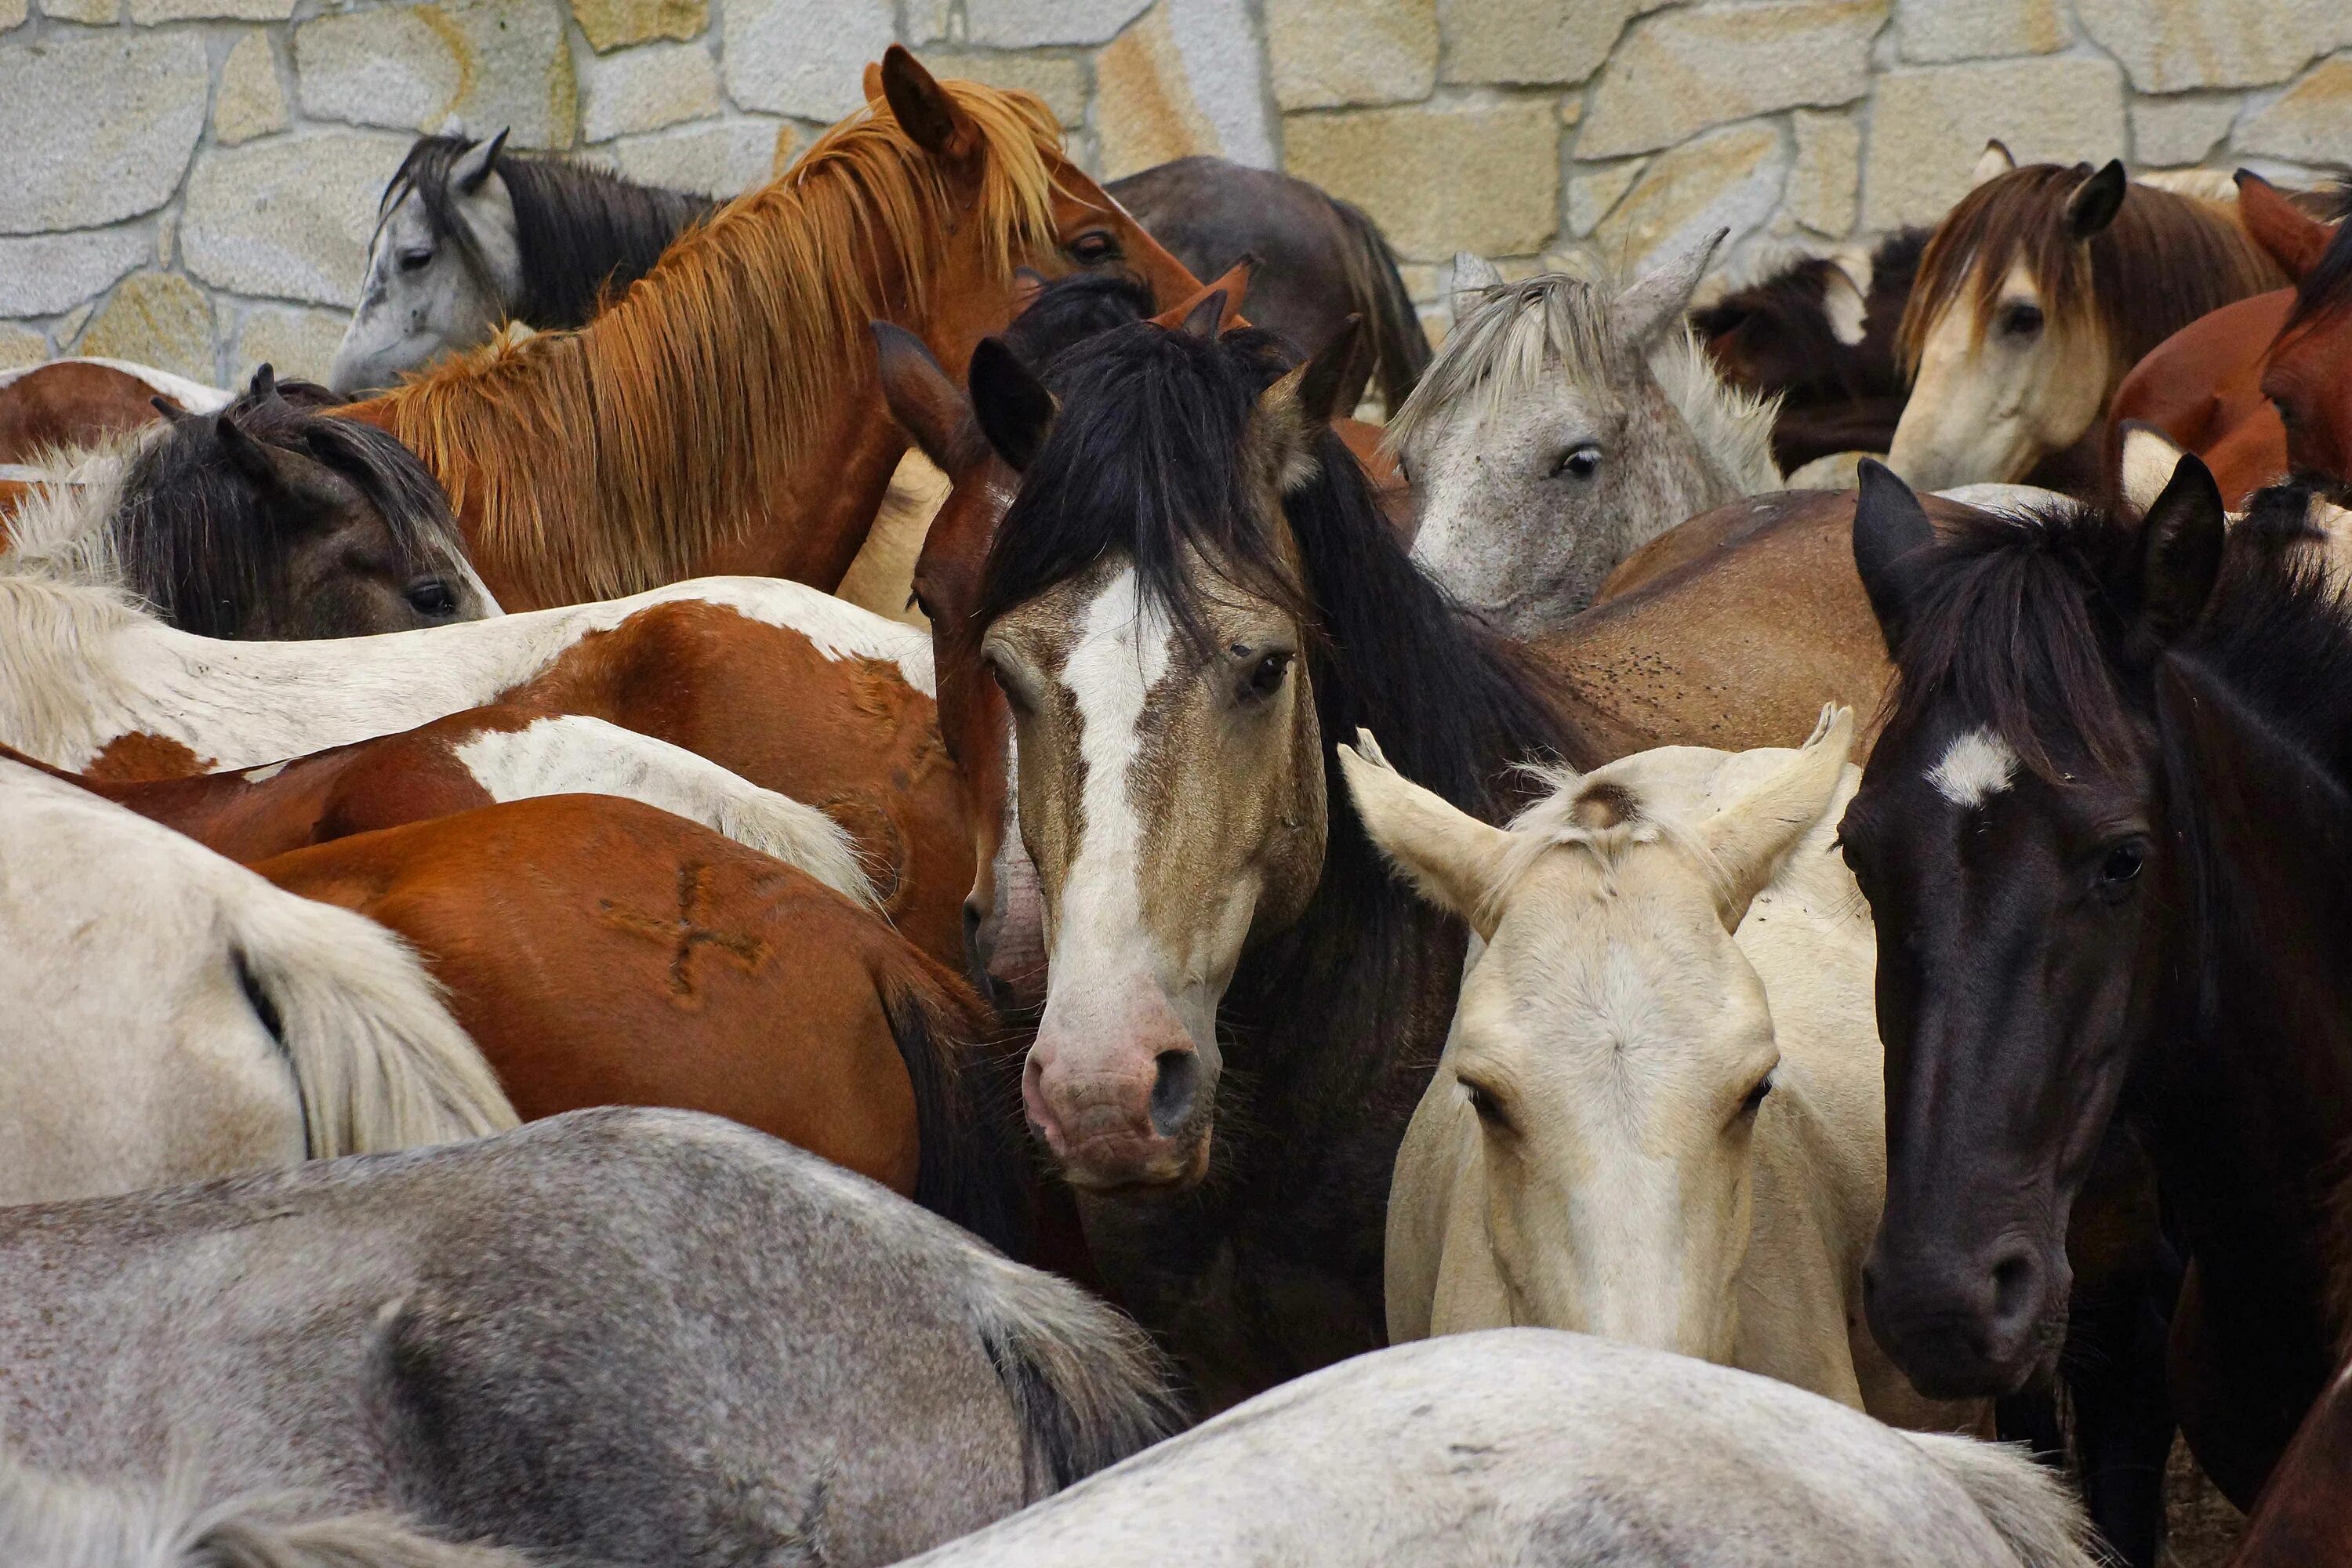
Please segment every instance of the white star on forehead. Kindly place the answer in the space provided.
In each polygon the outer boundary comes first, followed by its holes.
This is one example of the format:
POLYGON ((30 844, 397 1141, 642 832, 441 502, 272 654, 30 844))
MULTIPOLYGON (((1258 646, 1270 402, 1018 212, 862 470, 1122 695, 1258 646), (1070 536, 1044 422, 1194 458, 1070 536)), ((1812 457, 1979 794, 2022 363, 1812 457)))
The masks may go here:
POLYGON ((1941 761, 1925 775, 1928 783, 1948 800, 1964 808, 1975 808, 2010 786, 2018 765, 2017 754, 2003 739, 1980 727, 1962 733, 1954 740, 1941 761))

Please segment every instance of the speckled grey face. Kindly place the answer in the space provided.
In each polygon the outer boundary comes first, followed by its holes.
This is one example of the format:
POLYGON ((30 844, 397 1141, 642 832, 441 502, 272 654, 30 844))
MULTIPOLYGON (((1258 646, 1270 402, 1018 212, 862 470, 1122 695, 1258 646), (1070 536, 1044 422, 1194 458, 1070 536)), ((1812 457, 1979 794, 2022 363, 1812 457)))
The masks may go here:
POLYGON ((361 300, 334 360, 330 378, 334 390, 351 396, 382 389, 444 354, 473 347, 488 340, 508 315, 520 289, 520 263, 512 201, 495 163, 504 133, 469 147, 446 168, 446 200, 430 203, 413 180, 397 180, 386 193, 383 212, 371 246, 361 300), (436 220, 436 206, 450 220, 446 227, 436 220))

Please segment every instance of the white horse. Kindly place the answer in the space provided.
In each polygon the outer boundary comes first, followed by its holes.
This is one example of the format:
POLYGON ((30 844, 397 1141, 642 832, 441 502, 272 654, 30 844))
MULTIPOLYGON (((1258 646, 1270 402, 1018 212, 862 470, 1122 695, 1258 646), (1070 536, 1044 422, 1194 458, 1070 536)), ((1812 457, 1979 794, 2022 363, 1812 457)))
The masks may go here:
POLYGON ((1652 537, 1693 515, 1782 484, 1769 447, 1776 405, 1725 385, 1682 321, 1691 295, 1724 231, 1701 238, 1610 299, 1579 279, 1553 273, 1507 286, 1489 264, 1465 253, 1455 259, 1456 319, 1452 331, 1392 423, 1389 437, 1416 492, 1419 523, 1412 555, 1461 601, 1521 637, 1554 630, 1591 602, 1612 570, 1652 537))
POLYGON ((1847 764, 1853 719, 1833 709, 1801 752, 1662 748, 1573 777, 1506 829, 1481 823, 1390 769, 1369 739, 1340 755, 1367 831, 1429 899, 1465 918, 1487 945, 1464 981, 1452 1036, 1400 1150, 1388 1215, 1385 1301, 1392 1341, 1518 1323, 1576 1330, 1742 1367, 1910 1425, 1948 1425, 1969 1413, 1920 1401, 1860 1327, 1860 1268, 1884 1199, 1883 1087, 1873 1005, 1874 935, 1868 914, 1831 841, 1859 773, 1847 764))
POLYGON ((177 834, 20 763, 0 761, 0 1205, 122 1192, 318 1158, 455 1141, 515 1126, 516 1115, 471 1040, 441 1005, 436 987, 404 943, 363 917, 299 898, 177 834))
POLYGON ((1613 1568, 2091 1568, 2082 1516, 2050 1473, 2019 1452, 1964 1437, 1904 1433, 1787 1385, 1694 1361, 1574 1334, 1520 1328, 1449 1338, 1365 1354, 1280 1386, 989 1528, 912 1560, 922 1568, 1333 1568, 1398 1562, 1423 1568, 1483 1568, 1608 1563, 1613 1568))

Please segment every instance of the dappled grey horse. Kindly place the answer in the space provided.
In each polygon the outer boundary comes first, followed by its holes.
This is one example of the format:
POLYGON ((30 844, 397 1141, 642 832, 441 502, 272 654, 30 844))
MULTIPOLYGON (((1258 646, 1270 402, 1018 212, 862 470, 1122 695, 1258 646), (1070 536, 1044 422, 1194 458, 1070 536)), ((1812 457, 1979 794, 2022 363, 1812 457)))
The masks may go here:
POLYGON ((1071 1285, 1012 1263, 879 1186, 730 1122, 674 1110, 603 1110, 557 1117, 501 1136, 413 1154, 368 1156, 194 1186, 0 1213, 0 1402, 11 1447, 33 1468, 146 1480, 193 1464, 211 1496, 302 1488, 336 1510, 394 1508, 425 1530, 560 1556, 692 1568, 814 1562, 839 1568, 889 1562, 980 1527, 1139 1448, 1166 1429, 1157 1365, 1133 1324, 1071 1285))

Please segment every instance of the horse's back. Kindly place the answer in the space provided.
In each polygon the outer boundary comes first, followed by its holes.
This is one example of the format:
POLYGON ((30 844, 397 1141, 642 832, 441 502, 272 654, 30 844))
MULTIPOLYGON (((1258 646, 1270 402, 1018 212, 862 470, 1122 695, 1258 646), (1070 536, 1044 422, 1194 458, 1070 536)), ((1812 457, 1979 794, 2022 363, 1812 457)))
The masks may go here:
POLYGON ((136 368, 99 360, 64 360, 33 367, 13 377, 0 379, 0 463, 26 463, 45 451, 86 447, 153 421, 159 416, 152 400, 164 395, 176 406, 212 411, 187 400, 209 390, 158 372, 143 377, 136 368))
POLYGON ((2207 460, 2229 506, 2242 506, 2248 495, 2287 472, 2285 426, 2260 387, 2269 350, 2292 311, 2296 293, 2290 288, 2238 300, 2196 320, 2161 342, 2134 366, 2118 387, 2108 415, 2106 455, 2110 473, 2119 459, 2121 431, 2126 423, 2151 424, 2182 447, 2207 460))

